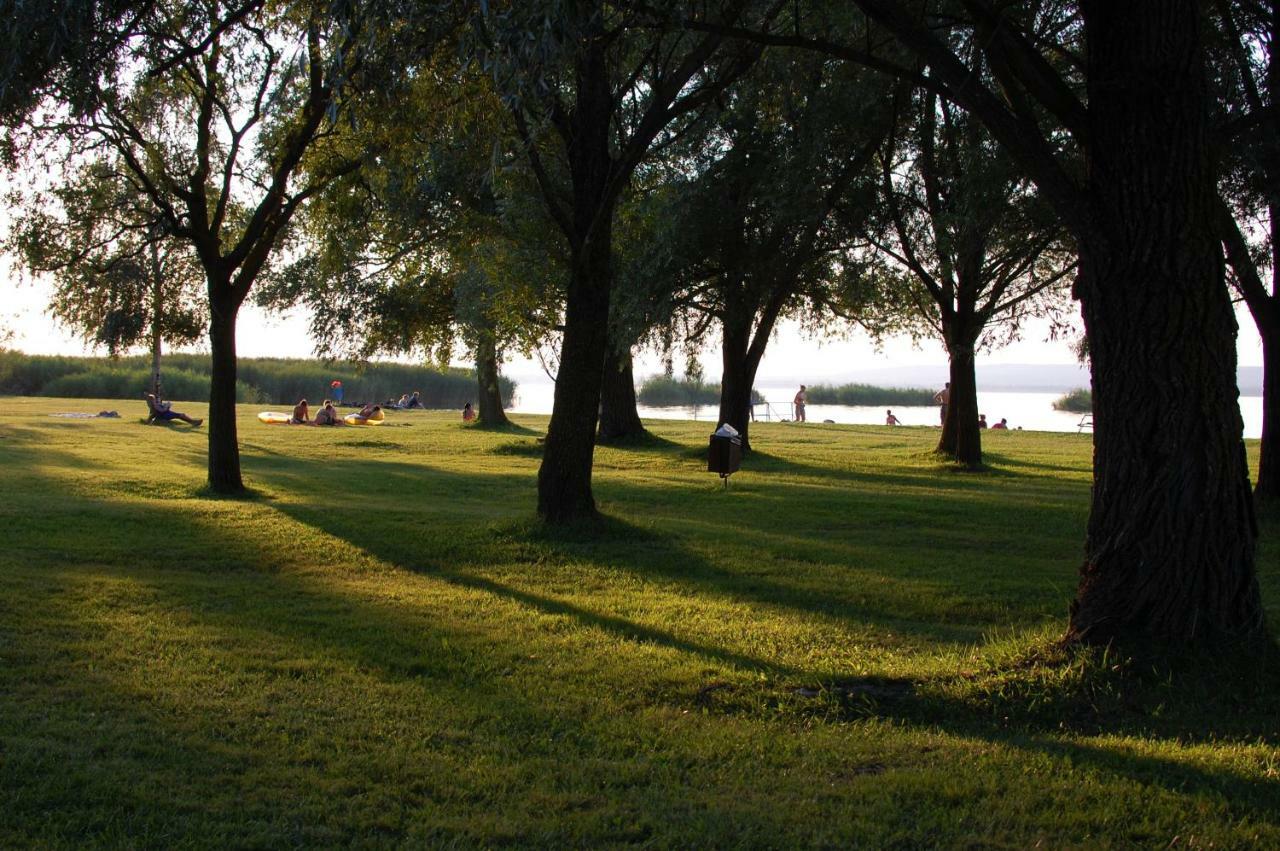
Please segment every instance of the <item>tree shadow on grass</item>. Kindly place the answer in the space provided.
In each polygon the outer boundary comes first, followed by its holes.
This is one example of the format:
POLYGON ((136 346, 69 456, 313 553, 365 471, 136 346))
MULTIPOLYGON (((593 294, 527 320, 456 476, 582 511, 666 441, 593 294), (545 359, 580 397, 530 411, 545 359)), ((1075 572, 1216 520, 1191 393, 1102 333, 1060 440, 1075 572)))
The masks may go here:
POLYGON ((1280 795, 1275 750, 1280 744, 1280 650, 1272 642, 1260 650, 1244 648, 1232 659, 1167 652, 1157 662, 1102 649, 1033 648, 1025 658, 1005 661, 981 672, 963 672, 933 681, 872 677, 764 685, 773 692, 766 698, 742 693, 752 685, 701 691, 692 702, 703 712, 752 713, 762 703, 817 723, 851 723, 872 720, 984 741, 1012 750, 1045 755, 1059 761, 1178 794, 1206 795, 1225 803, 1236 818, 1258 820, 1280 828, 1280 795), (1253 767, 1247 754, 1217 755, 1230 766, 1204 766, 1205 755, 1190 750, 1196 748, 1259 748, 1253 767))
MULTIPOLYGON (((1261 772, 1198 765, 1194 754, 1174 758, 1105 739, 1112 735, 1152 738, 1155 745, 1219 741, 1276 745, 1279 685, 1271 671, 1215 678, 1196 671, 1167 678, 1160 671, 1132 686, 1115 678, 1115 660, 1093 658, 1087 671, 1072 673, 1072 659, 1010 664, 974 675, 977 682, 821 681, 811 672, 782 666, 520 588, 482 574, 483 559, 441 565, 388 548, 374 530, 357 526, 340 537, 375 554, 387 550, 392 565, 541 612, 569 618, 625 640, 660 645, 677 652, 763 672, 783 709, 818 723, 846 723, 876 717, 923 730, 973 738, 1150 787, 1222 800, 1234 815, 1275 826, 1280 818, 1280 785, 1261 772), (798 693, 813 685, 814 696, 798 693)), ((128 550, 96 553, 96 563, 153 588, 173 606, 215 629, 243 629, 278 637, 285 647, 311 658, 343 657, 391 682, 417 684, 475 708, 479 717, 522 717, 520 726, 577 734, 584 749, 608 749, 608 741, 595 741, 585 722, 549 703, 515 694, 503 684, 501 667, 525 651, 518 636, 469 629, 465 620, 433 621, 414 602, 331 587, 322 572, 304 575, 255 573, 249 538, 231 547, 245 570, 228 578, 244 585, 254 604, 237 603, 222 587, 228 576, 207 574, 192 584, 168 576, 160 554, 148 552, 137 565, 128 550), (441 654, 441 640, 453 642, 459 649, 441 654)), ((85 678, 81 695, 118 688, 112 711, 136 712, 129 737, 150 726, 169 766, 179 762, 236 775, 253 756, 243 745, 229 753, 224 742, 209 744, 200 728, 175 726, 188 708, 175 703, 157 716, 144 702, 167 696, 133 688, 90 668, 77 668, 68 676, 85 678)), ((509 533, 566 557, 599 559, 601 549, 614 558, 639 535, 658 562, 683 555, 678 542, 608 517, 601 527, 523 532, 518 522, 509 533)), ((141 503, 110 510, 136 513, 138 522, 165 531, 195 551, 226 551, 239 529, 219 526, 172 503, 141 503)), ((703 688, 693 697, 699 709, 761 717, 761 703, 732 688, 703 688)), ((66 491, 63 481, 28 473, 28 484, 61 504, 68 517, 101 511, 97 501, 66 491)), ((731 592, 739 580, 710 564, 711 575, 699 580, 731 592)), ((324 529, 314 513, 303 511, 295 519, 324 529)), ((325 840, 325 834, 297 834, 296 840, 325 840)), ((298 504, 262 509, 296 513, 298 504)), ((446 492, 459 483, 450 478, 440 485, 446 492)), ((406 470, 395 473, 408 484, 413 475, 406 470)), ((648 700, 667 701, 667 695, 649 695, 648 700)), ((306 782, 304 770, 289 782, 306 782)), ((78 463, 70 454, 57 463, 78 463)), ((647 562, 630 569, 653 570, 647 562)), ((325 518, 342 514, 330 507, 325 518)))

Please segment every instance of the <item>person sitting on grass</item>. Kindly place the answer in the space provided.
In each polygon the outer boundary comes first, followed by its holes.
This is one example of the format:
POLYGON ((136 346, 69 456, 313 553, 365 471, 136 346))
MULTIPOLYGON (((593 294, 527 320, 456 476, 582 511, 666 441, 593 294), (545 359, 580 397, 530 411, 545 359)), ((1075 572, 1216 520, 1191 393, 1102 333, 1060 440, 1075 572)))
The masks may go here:
POLYGON ((978 425, 978 429, 988 429, 988 423, 986 419, 985 414, 979 414, 978 425))
POLYGON ((292 416, 290 420, 290 424, 307 424, 310 422, 309 409, 307 400, 303 397, 294 408, 292 416))
POLYGON ((403 394, 395 404, 394 407, 401 409, 406 409, 410 407, 410 400, 408 394, 403 394))
POLYGON ((404 407, 411 409, 424 409, 425 407, 420 398, 420 391, 414 390, 404 407))
POLYGON ((197 418, 193 418, 185 414, 173 411, 170 402, 160 400, 151 392, 144 394, 148 407, 149 413, 146 422, 150 424, 170 421, 178 419, 188 423, 193 426, 200 426, 204 420, 197 418))
POLYGON ((999 422, 991 426, 991 430, 1008 430, 1007 419, 1003 417, 999 422))
POLYGON ((318 411, 312 423, 317 426, 327 425, 331 426, 341 424, 341 419, 331 400, 325 399, 322 409, 318 411))
POLYGON ((468 401, 464 406, 462 413, 462 418, 464 422, 469 422, 476 419, 476 413, 472 406, 472 403, 468 401))

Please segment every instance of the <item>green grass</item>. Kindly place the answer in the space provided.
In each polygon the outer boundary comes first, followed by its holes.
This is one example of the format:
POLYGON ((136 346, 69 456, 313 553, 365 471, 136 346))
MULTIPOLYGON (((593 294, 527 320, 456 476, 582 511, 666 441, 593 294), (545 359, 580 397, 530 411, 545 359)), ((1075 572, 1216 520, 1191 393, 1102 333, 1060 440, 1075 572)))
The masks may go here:
MULTIPOLYGON (((591 528, 547 532, 531 519, 543 417, 515 416, 516 429, 497 433, 463 426, 452 413, 392 413, 384 427, 341 430, 259 425, 250 406, 240 410, 244 471, 257 497, 230 501, 203 497, 205 429, 142 426, 137 420, 63 420, 48 413, 109 407, 107 402, 8 398, 0 418, 0 489, 0 847, 583 846, 708 847, 1276 847, 1280 840, 1280 683, 1249 660, 1216 674, 1145 666, 1140 660, 1056 650, 1081 551, 1089 490, 1090 436, 1020 432, 986 438, 987 474, 956 474, 933 457, 933 429, 755 423, 752 455, 726 489, 704 468, 707 423, 651 421, 652 443, 597 452, 595 490, 606 519, 591 528)), ((1280 613, 1280 523, 1265 517, 1259 570, 1272 624, 1280 613)))

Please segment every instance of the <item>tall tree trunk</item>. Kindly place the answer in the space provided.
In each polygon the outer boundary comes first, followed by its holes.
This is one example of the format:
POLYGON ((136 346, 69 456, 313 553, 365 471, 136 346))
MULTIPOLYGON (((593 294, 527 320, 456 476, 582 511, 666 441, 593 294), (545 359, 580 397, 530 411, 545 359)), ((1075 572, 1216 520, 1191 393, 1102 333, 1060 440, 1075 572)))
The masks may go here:
POLYGON ((591 485, 594 446, 607 337, 610 261, 607 228, 589 243, 579 257, 574 258, 566 301, 565 326, 551 418, 538 477, 538 514, 548 522, 559 524, 594 515, 595 505, 591 485))
POLYGON ((491 329, 482 329, 476 336, 476 367, 478 390, 478 424, 491 427, 505 426, 511 424, 504 411, 499 378, 499 365, 495 338, 491 329))
POLYGON ((1266 634, 1255 566, 1256 536, 1236 391, 1235 325, 1213 220, 1216 191, 1208 141, 1208 117, 1197 4, 1191 0, 1167 0, 1133 4, 1086 0, 1081 5, 1086 28, 1088 85, 1088 186, 1092 225, 1082 238, 1078 288, 1091 352, 1095 431, 1094 484, 1081 582, 1071 612, 1068 639, 1093 643, 1117 641, 1204 643, 1266 634))
POLYGON ((1280 499, 1280 443, 1280 310, 1269 312, 1265 320, 1255 316, 1263 348, 1263 418, 1259 457, 1259 470, 1254 493, 1259 501, 1274 502, 1280 499))
POLYGON ((946 417, 937 451, 953 457, 959 463, 971 468, 982 467, 981 431, 978 427, 978 412, 974 344, 966 341, 949 344, 950 397, 946 417))
POLYGON ((749 433, 751 418, 751 394, 759 359, 752 358, 749 345, 751 334, 751 314, 729 310, 722 319, 722 368, 719 422, 729 424, 740 432, 743 453, 750 451, 749 433))
MULTIPOLYGON (((548 523, 561 524, 596 515, 591 483, 594 446, 604 361, 608 340, 613 216, 617 200, 608 191, 614 165, 610 152, 612 96, 605 56, 606 40, 601 30, 586 43, 576 61, 576 100, 570 120, 567 152, 573 188, 571 221, 566 232, 571 246, 571 267, 566 296, 565 325, 552 413, 538 477, 538 514, 548 523)), ((592 3, 593 12, 588 13, 592 28, 602 28, 600 4, 592 3)))
POLYGON ((648 434, 638 414, 631 351, 618 352, 615 345, 610 344, 606 349, 601 386, 601 405, 598 438, 601 443, 617 443, 642 437, 648 434))
POLYGON ((215 493, 238 494, 245 491, 241 475, 236 416, 236 397, 237 363, 235 329, 239 303, 229 292, 230 285, 210 286, 210 308, 211 379, 209 407, 208 484, 215 493))

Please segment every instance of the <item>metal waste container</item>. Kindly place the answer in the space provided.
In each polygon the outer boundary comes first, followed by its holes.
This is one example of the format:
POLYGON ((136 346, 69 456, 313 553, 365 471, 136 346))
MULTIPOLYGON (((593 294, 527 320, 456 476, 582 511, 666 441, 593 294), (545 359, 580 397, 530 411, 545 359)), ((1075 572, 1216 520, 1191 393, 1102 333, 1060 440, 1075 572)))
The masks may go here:
POLYGON ((708 456, 708 471, 718 473, 721 478, 726 478, 740 468, 742 454, 740 437, 711 434, 708 456))

